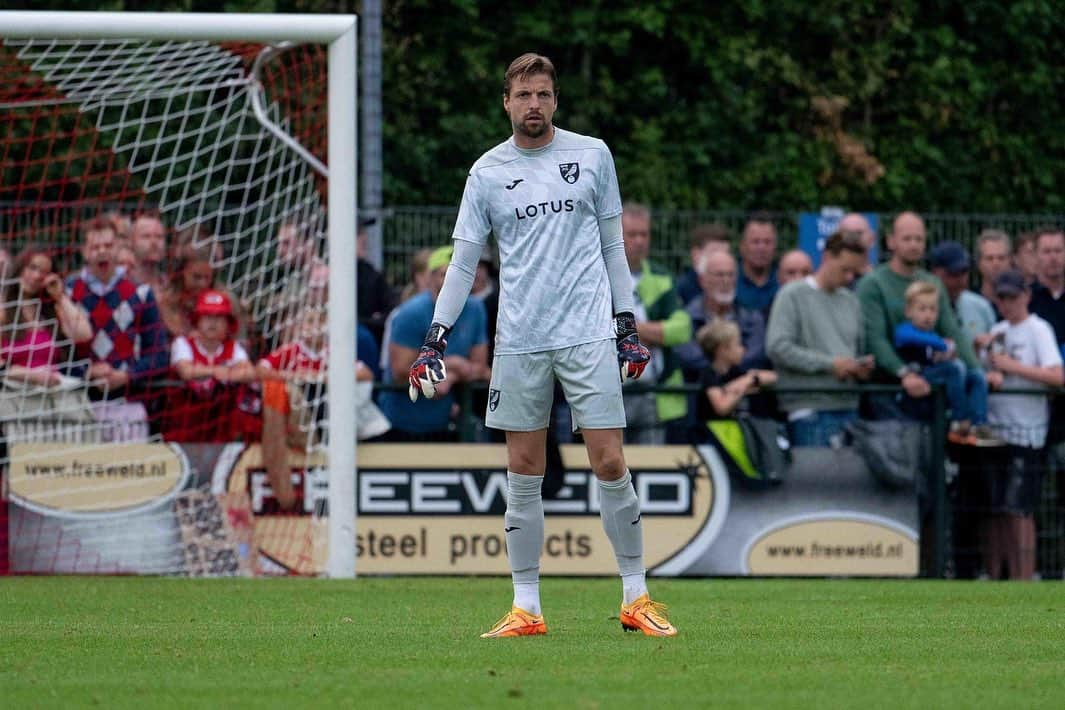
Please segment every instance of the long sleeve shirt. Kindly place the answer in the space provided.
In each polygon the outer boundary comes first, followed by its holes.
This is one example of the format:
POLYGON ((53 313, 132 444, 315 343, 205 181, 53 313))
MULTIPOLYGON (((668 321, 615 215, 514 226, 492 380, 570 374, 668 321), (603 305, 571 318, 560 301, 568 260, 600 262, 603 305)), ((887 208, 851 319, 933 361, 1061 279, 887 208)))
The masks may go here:
POLYGON ((935 353, 945 353, 950 349, 946 340, 934 332, 923 330, 917 327, 911 321, 906 321, 896 326, 894 334, 894 343, 896 351, 906 364, 924 367, 935 363, 935 353))
MULTIPOLYGON (((841 288, 833 292, 821 290, 812 276, 783 286, 773 303, 766 339, 766 351, 779 375, 781 386, 798 385, 811 387, 824 386, 827 390, 839 383, 833 373, 833 362, 836 357, 855 358, 861 354, 863 335, 861 309, 857 298, 849 289, 841 288)), ((779 406, 789 413, 809 408, 816 411, 841 410, 855 410, 859 404, 856 394, 842 394, 826 391, 789 394, 785 392, 778 393, 779 406)))
POLYGON ((875 358, 878 369, 890 379, 897 379, 900 372, 907 364, 895 350, 893 339, 895 328, 905 320, 905 289, 916 280, 923 280, 935 284, 939 293, 939 314, 933 331, 940 336, 953 340, 956 344, 958 356, 969 368, 977 370, 980 366, 970 343, 960 327, 952 309, 945 289, 939 279, 923 269, 917 269, 911 278, 896 274, 888 264, 883 264, 860 280, 857 291, 864 319, 867 349, 875 358))

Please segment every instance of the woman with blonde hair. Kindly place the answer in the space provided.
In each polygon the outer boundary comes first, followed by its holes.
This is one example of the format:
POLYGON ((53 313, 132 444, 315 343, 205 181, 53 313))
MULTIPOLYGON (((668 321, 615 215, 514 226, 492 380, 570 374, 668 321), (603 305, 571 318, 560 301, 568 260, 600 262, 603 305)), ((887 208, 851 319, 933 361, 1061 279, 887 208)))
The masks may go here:
POLYGON ((409 280, 401 292, 400 299, 401 303, 429 288, 429 270, 428 266, 429 258, 433 250, 428 248, 422 248, 412 253, 409 268, 409 280))

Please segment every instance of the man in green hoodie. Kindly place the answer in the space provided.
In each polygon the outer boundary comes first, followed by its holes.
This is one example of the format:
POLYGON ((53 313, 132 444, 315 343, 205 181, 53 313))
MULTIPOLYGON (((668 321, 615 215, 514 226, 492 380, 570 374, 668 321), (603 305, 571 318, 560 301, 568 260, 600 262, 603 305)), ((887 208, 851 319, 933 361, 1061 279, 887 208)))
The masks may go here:
MULTIPOLYGON (((859 283, 857 292, 862 308, 867 348, 874 357, 882 381, 900 383, 909 398, 920 399, 931 394, 931 385, 896 353, 893 343, 893 331, 905 318, 905 290, 916 280, 928 281, 936 285, 939 295, 939 314, 934 329, 935 333, 954 342, 958 356, 968 368, 980 369, 980 365, 953 312, 944 286, 937 277, 920 267, 924 258, 927 238, 925 225, 921 217, 913 212, 903 212, 895 218, 886 243, 892 258, 863 277, 859 283)), ((898 417, 903 413, 878 397, 876 414, 883 418, 898 417)))

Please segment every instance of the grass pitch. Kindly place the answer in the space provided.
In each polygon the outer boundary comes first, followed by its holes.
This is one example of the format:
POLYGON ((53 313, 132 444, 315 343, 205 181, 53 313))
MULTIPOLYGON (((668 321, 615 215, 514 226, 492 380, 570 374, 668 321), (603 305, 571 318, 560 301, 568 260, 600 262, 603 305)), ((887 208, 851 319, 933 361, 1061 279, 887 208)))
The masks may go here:
POLYGON ((1065 590, 1060 583, 1032 584, 833 580, 652 580, 653 596, 669 603, 680 637, 664 640, 623 633, 617 620, 620 586, 617 580, 546 579, 541 586, 549 632, 546 637, 494 640, 477 638, 510 606, 509 580, 456 578, 324 580, 191 580, 148 578, 12 578, 0 580, 0 707, 486 707, 588 708, 697 707, 1060 707, 1065 689, 1065 590))

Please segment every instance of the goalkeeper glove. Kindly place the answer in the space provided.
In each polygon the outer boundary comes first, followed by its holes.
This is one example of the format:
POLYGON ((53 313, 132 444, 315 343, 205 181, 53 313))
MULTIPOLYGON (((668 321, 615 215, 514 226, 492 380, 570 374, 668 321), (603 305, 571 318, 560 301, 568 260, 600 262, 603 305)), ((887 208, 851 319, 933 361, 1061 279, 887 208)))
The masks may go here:
POLYGON ((620 372, 622 381, 629 379, 635 380, 641 376, 650 359, 650 351, 639 342, 634 315, 625 311, 616 315, 614 319, 614 327, 620 372))
POLYGON ((444 381, 446 377, 446 369, 443 356, 447 343, 446 339, 450 329, 438 323, 433 323, 429 329, 418 357, 412 365, 409 372, 409 388, 408 393, 412 402, 416 402, 420 392, 426 399, 432 399, 436 394, 437 384, 444 381))

